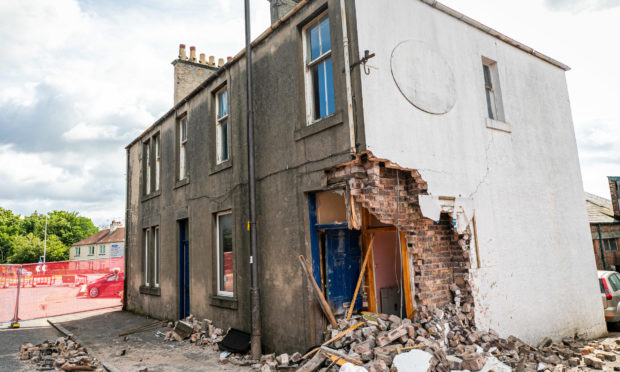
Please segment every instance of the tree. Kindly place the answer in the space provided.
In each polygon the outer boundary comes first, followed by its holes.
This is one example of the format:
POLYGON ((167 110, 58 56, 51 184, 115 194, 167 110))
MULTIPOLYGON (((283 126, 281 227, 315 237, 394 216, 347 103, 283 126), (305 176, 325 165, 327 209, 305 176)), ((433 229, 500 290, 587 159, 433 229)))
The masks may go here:
MULTIPOLYGON (((47 232, 48 236, 55 235, 61 240, 64 245, 70 246, 74 243, 83 239, 99 231, 90 218, 78 216, 78 212, 56 211, 48 213, 48 228, 47 232)), ((45 215, 39 214, 35 211, 32 215, 24 218, 24 227, 25 233, 31 233, 44 240, 45 230, 45 215)))
MULTIPOLYGON (((40 239, 30 232, 28 235, 18 235, 13 238, 13 253, 10 257, 11 263, 35 263, 39 261, 44 252, 44 241, 40 239)), ((48 236, 46 254, 46 261, 58 261, 67 260, 69 257, 69 248, 62 243, 59 238, 54 235, 48 236)))
POLYGON ((12 211, 4 208, 0 207, 0 263, 5 262, 8 257, 12 254, 13 240, 14 237, 23 233, 22 221, 19 215, 14 215, 12 211))

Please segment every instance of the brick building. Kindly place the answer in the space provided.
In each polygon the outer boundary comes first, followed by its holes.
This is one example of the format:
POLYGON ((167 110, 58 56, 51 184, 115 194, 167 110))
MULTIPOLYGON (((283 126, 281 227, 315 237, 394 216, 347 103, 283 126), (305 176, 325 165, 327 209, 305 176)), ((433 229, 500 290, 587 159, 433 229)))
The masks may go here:
POLYGON ((586 203, 596 263, 597 270, 611 270, 618 271, 620 268, 620 253, 618 248, 620 245, 620 211, 618 198, 620 186, 620 177, 608 177, 608 181, 610 189, 611 200, 606 199, 586 192, 586 203))
POLYGON ((265 352, 301 350, 322 340, 326 321, 297 260, 301 254, 311 262, 312 274, 337 317, 350 308, 412 317, 419 307, 435 308, 453 302, 468 308, 478 327, 536 342, 544 336, 599 336, 605 329, 588 227, 565 77, 567 66, 432 0, 332 0, 272 1, 272 26, 252 42, 253 108, 255 131, 258 256, 250 258, 248 224, 247 95, 245 50, 217 66, 192 52, 188 60, 182 45, 175 67, 174 106, 127 146, 127 203, 126 308, 160 318, 176 319, 191 314, 213 320, 219 326, 250 330, 250 260, 258 261, 261 303, 262 340, 265 352), (359 297, 352 298, 365 256, 369 257, 359 297))

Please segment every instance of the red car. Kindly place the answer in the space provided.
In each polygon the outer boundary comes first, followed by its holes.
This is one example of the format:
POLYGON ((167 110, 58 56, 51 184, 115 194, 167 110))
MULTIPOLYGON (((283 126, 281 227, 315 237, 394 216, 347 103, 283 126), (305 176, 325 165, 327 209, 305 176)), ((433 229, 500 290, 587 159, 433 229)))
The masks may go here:
POLYGON ((114 297, 120 297, 120 293, 123 291, 124 277, 124 273, 116 273, 112 272, 98 279, 91 281, 87 284, 81 286, 77 296, 85 296, 87 295, 92 298, 95 298, 99 296, 114 297))

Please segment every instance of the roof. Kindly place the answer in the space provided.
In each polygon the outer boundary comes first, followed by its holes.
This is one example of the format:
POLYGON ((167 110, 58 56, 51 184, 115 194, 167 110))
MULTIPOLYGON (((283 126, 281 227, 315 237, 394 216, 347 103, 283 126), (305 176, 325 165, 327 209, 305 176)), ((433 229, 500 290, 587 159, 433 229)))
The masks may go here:
MULTIPOLYGON (((568 71, 570 67, 527 46, 457 11, 442 4, 435 0, 418 0, 469 25, 498 39, 563 70, 568 71)), ((199 93, 214 80, 233 65, 240 61, 245 54, 245 47, 240 52, 211 74, 191 92, 183 99, 174 105, 169 111, 164 114, 125 147, 126 150, 146 136, 150 132, 158 125, 171 116, 181 107, 192 98, 199 93)), ((264 41, 284 23, 313 0, 302 0, 279 20, 271 24, 264 32, 251 42, 251 48, 256 47, 264 41)))
POLYGON ((589 220, 591 224, 596 224, 619 223, 620 225, 620 220, 614 217, 613 209, 611 201, 593 194, 585 192, 585 196, 586 202, 586 207, 588 215, 589 220))
POLYGON ((109 229, 105 229, 98 232, 82 240, 72 244, 72 246, 87 245, 101 244, 119 242, 124 242, 125 238, 125 227, 117 227, 111 234, 109 229))

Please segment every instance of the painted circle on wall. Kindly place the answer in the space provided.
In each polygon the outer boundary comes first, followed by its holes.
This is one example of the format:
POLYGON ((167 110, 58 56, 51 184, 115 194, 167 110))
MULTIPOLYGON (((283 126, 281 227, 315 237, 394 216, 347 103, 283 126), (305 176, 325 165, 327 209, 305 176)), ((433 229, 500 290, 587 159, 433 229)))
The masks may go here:
POLYGON ((456 102, 455 82, 454 75, 450 66, 443 56, 421 41, 411 40, 401 41, 393 50, 391 57, 391 70, 393 78, 400 92, 412 105, 425 112, 433 114, 444 114, 450 111, 456 102))

